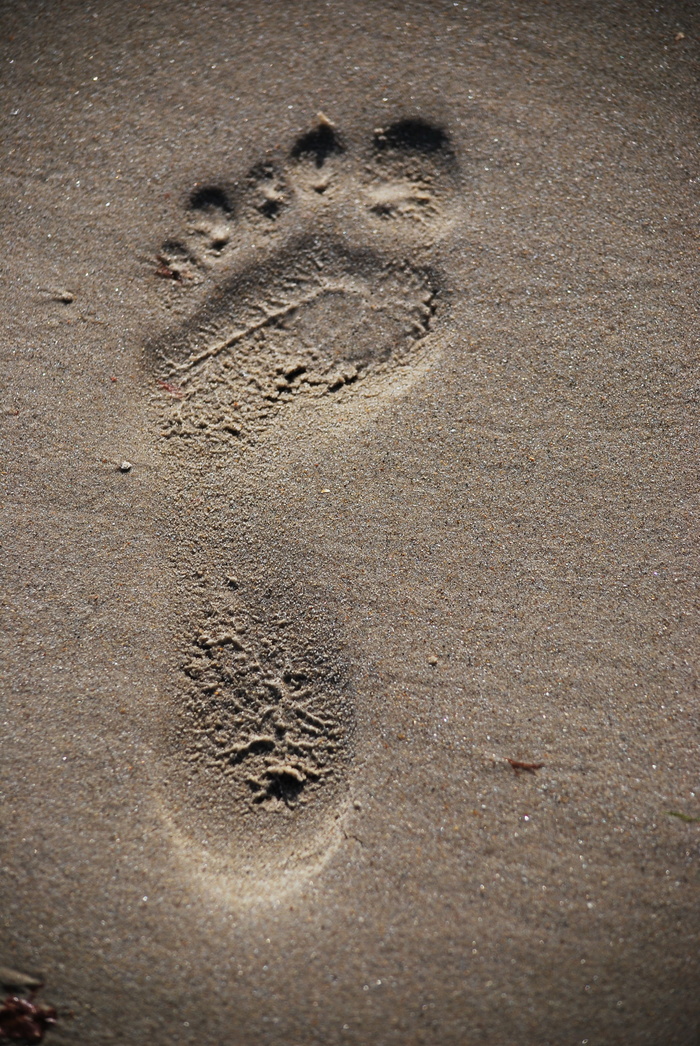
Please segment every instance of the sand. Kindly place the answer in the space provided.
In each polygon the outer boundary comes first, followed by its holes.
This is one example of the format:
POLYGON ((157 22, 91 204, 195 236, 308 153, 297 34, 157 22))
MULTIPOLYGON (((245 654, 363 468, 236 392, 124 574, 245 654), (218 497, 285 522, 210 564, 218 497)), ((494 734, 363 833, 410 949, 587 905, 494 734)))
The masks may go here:
POLYGON ((693 1044, 700 1029, 698 851, 697 501, 698 15, 692 3, 311 2, 6 3, 3 7, 3 379, 2 876, 0 963, 45 981, 40 997, 60 1013, 46 1043, 227 1046, 693 1044))

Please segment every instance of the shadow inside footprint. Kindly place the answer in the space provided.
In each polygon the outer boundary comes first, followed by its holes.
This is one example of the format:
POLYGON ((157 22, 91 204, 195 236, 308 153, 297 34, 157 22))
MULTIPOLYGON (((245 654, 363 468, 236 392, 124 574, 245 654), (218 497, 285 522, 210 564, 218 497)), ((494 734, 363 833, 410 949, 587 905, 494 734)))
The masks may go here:
MULTIPOLYGON (((348 765, 355 717, 349 681, 341 659, 332 653, 334 644, 316 622, 299 625, 304 615, 300 601, 294 599, 294 618, 279 608, 272 612, 263 608, 258 594, 250 590, 245 600, 236 589, 201 581, 187 594, 190 638, 183 643, 180 682, 171 700, 160 766, 161 808, 186 861, 204 850, 211 860, 211 871, 249 875, 249 890, 270 889, 284 868, 287 882, 328 852, 335 830, 335 818, 348 765)), ((236 890, 243 897, 242 881, 238 878, 236 890)), ((208 557, 212 563, 217 552, 210 548, 208 557)), ((217 535, 212 533, 212 545, 217 546, 217 535)))
POLYGON ((375 132, 374 141, 375 147, 382 151, 391 149, 407 152, 415 152, 428 154, 437 153, 451 153, 449 138, 446 132, 440 127, 419 118, 407 118, 395 122, 385 129, 381 129, 375 132))
POLYGON ((344 147, 333 125, 324 118, 320 120, 318 125, 310 131, 301 136, 292 147, 291 154, 293 159, 310 158, 315 164, 320 169, 331 155, 341 153, 345 151, 344 147))
POLYGON ((401 263, 387 262, 371 251, 351 251, 332 240, 310 237, 288 246, 272 262, 235 274, 189 323, 150 346, 160 363, 164 435, 169 439, 206 441, 212 444, 253 443, 285 405, 305 397, 322 397, 413 362, 432 325, 437 306, 439 284, 435 272, 401 263))
POLYGON ((225 190, 217 186, 202 186, 194 189, 190 195, 189 202, 190 209, 198 211, 220 211, 227 215, 231 213, 233 209, 227 193, 225 190))
POLYGON ((290 620, 277 613, 268 620, 229 600, 228 607, 208 608, 207 632, 200 632, 190 646, 184 672, 188 679, 187 717, 198 760, 230 778, 229 791, 237 784, 242 796, 254 804, 295 805, 305 791, 332 775, 334 758, 345 747, 348 721, 339 669, 315 649, 302 643, 290 620))

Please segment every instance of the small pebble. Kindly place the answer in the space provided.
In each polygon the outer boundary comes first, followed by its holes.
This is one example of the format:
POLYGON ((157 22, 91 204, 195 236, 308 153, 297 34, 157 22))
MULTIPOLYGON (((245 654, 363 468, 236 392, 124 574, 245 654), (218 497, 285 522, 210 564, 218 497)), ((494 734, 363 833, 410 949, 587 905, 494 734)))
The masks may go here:
POLYGON ((432 655, 427 658, 428 663, 432 666, 434 666, 438 664, 438 658, 434 655, 432 655))
POLYGON ((74 301, 75 297, 74 293, 66 289, 58 289, 53 292, 51 296, 53 301, 65 304, 70 304, 74 301))
POLYGON ((124 473, 132 471, 132 463, 127 460, 123 460, 119 466, 119 470, 124 473))

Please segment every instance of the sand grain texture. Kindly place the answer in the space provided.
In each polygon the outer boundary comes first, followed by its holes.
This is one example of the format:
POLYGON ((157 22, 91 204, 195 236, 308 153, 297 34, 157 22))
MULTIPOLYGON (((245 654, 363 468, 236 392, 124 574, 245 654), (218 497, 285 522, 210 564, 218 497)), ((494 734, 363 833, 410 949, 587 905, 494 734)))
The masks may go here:
POLYGON ((2 555, 1 966, 46 982, 40 998, 60 1011, 46 1043, 265 1044, 692 1046, 699 1036, 697 556, 698 252, 698 19, 695 5, 393 2, 115 4, 3 5, 2 555))

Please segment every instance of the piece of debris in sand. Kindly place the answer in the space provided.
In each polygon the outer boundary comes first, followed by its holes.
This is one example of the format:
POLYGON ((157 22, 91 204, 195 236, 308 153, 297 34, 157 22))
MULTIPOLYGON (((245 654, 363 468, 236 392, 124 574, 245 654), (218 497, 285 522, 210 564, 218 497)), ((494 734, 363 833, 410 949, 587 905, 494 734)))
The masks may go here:
POLYGON ((27 1044, 41 1043, 47 1030, 57 1024, 57 1012, 54 1007, 36 1003, 34 999, 36 992, 32 991, 28 996, 10 995, 6 997, 0 1006, 0 1037, 27 1044))
POLYGON ((523 771, 534 774, 538 770, 544 767, 544 763, 534 763, 524 762, 507 758, 506 760, 511 766, 517 775, 518 774, 523 771))

